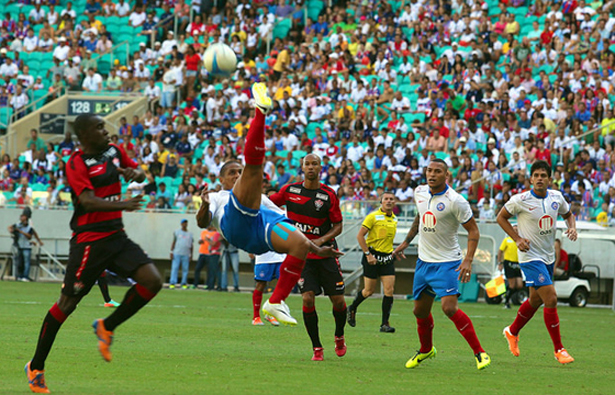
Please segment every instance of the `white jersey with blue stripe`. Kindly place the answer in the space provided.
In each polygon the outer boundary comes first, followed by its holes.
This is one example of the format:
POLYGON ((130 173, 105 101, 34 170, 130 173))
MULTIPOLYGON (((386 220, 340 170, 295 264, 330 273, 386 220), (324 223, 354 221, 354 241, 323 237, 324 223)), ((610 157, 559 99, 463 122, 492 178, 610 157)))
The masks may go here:
POLYGON ((563 196, 559 191, 551 190, 547 190, 547 195, 543 198, 537 195, 532 190, 512 196, 504 207, 510 214, 517 217, 518 232, 521 237, 529 240, 530 244, 527 252, 518 251, 519 262, 524 263, 534 261, 540 261, 546 264, 553 264, 555 261, 555 254, 554 245, 556 234, 556 226, 558 215, 566 215, 570 210, 569 205, 563 196))
POLYGON ((417 207, 420 220, 419 227, 419 243, 418 254, 420 259, 425 262, 447 262, 458 261, 462 259, 461 249, 458 240, 458 226, 467 222, 472 218, 472 210, 467 200, 447 185, 445 191, 432 195, 428 185, 421 185, 414 190, 414 197, 417 207))

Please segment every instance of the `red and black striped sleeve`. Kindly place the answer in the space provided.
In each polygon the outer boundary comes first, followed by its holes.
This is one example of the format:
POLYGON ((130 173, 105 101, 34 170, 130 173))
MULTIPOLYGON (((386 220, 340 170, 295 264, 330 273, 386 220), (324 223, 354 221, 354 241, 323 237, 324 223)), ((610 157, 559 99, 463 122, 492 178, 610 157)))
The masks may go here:
POLYGON ((279 191, 270 196, 269 197, 270 200, 279 207, 285 206, 287 201, 287 193, 288 187, 293 184, 288 184, 284 186, 279 191))
POLYGON ((66 173, 69 185, 77 197, 80 196, 85 189, 94 190, 94 187, 90 181, 88 170, 79 151, 70 157, 66 169, 66 173))
POLYGON ((343 217, 340 208, 340 203, 336 193, 333 189, 327 186, 323 186, 322 189, 328 194, 331 204, 329 212, 329 218, 332 224, 339 223, 343 221, 343 217))

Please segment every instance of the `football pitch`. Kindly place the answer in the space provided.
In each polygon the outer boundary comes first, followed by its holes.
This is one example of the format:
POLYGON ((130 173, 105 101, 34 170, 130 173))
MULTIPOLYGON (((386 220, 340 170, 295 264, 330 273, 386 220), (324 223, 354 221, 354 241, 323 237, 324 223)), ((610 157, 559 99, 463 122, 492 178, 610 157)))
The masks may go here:
MULTIPOLYGON (((398 331, 393 334, 379 333, 381 299, 371 298, 360 305, 356 328, 346 327, 347 355, 339 359, 334 352, 333 336, 334 324, 329 299, 317 298, 321 335, 325 351, 325 362, 311 362, 311 344, 302 323, 301 298, 293 295, 286 301, 300 324, 296 327, 251 326, 252 307, 251 294, 210 292, 199 290, 164 290, 143 310, 116 330, 111 364, 104 362, 98 353, 91 325, 94 319, 106 316, 111 310, 102 307, 102 298, 96 286, 61 328, 46 365, 46 382, 53 394, 427 394, 612 394, 615 390, 613 347, 615 343, 615 314, 609 309, 575 309, 562 306, 559 310, 564 344, 576 361, 564 367, 556 362, 540 309, 521 334, 519 359, 510 355, 501 330, 514 319, 516 311, 485 304, 461 304, 462 308, 472 319, 483 346, 492 358, 492 366, 478 372, 471 350, 436 302, 434 313, 434 343, 438 350, 437 358, 428 360, 412 371, 403 366, 419 346, 411 301, 395 299, 391 323, 398 331)), ((60 286, 56 284, 0 282, 0 394, 30 394, 22 367, 33 355, 42 319, 59 294, 60 286)), ((127 288, 110 287, 111 295, 119 302, 127 288)))

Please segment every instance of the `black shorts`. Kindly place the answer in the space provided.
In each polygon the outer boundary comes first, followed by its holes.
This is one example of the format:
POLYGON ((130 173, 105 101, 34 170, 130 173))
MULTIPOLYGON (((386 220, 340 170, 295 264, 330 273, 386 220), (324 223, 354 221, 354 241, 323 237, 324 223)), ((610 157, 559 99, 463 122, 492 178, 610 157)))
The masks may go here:
POLYGON ((395 275, 394 258, 392 254, 387 254, 376 251, 370 248, 371 254, 377 259, 377 263, 375 265, 371 265, 368 263, 366 255, 363 254, 361 265, 362 264, 365 277, 372 279, 376 279, 381 276, 395 275))
POLYGON ((518 262, 514 262, 505 260, 503 261, 503 265, 505 272, 506 278, 521 278, 522 276, 521 270, 520 266, 518 262))
POLYGON ((319 295, 324 291, 324 295, 343 295, 345 290, 345 285, 338 260, 335 258, 328 258, 324 259, 310 259, 306 260, 305 266, 302 272, 301 278, 298 283, 301 293, 313 291, 315 295, 319 295))
POLYGON ((70 242, 69 259, 62 288, 62 293, 68 296, 85 296, 90 290, 102 273, 107 269, 118 274, 123 277, 128 278, 140 267, 153 262, 138 245, 128 238, 125 232, 121 231, 108 237, 93 242, 77 243, 74 237, 70 242))

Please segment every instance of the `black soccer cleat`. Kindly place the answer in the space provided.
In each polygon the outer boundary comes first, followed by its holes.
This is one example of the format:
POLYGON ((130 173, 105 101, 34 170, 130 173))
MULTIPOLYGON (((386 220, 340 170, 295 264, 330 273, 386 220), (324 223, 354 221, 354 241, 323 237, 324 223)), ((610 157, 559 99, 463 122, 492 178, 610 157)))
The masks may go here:
POLYGON ((395 332, 395 328, 388 325, 388 323, 380 326, 380 332, 387 333, 393 333, 395 332))
POLYGON ((347 313, 347 322, 349 326, 354 327, 356 326, 356 309, 353 309, 349 307, 347 313))

